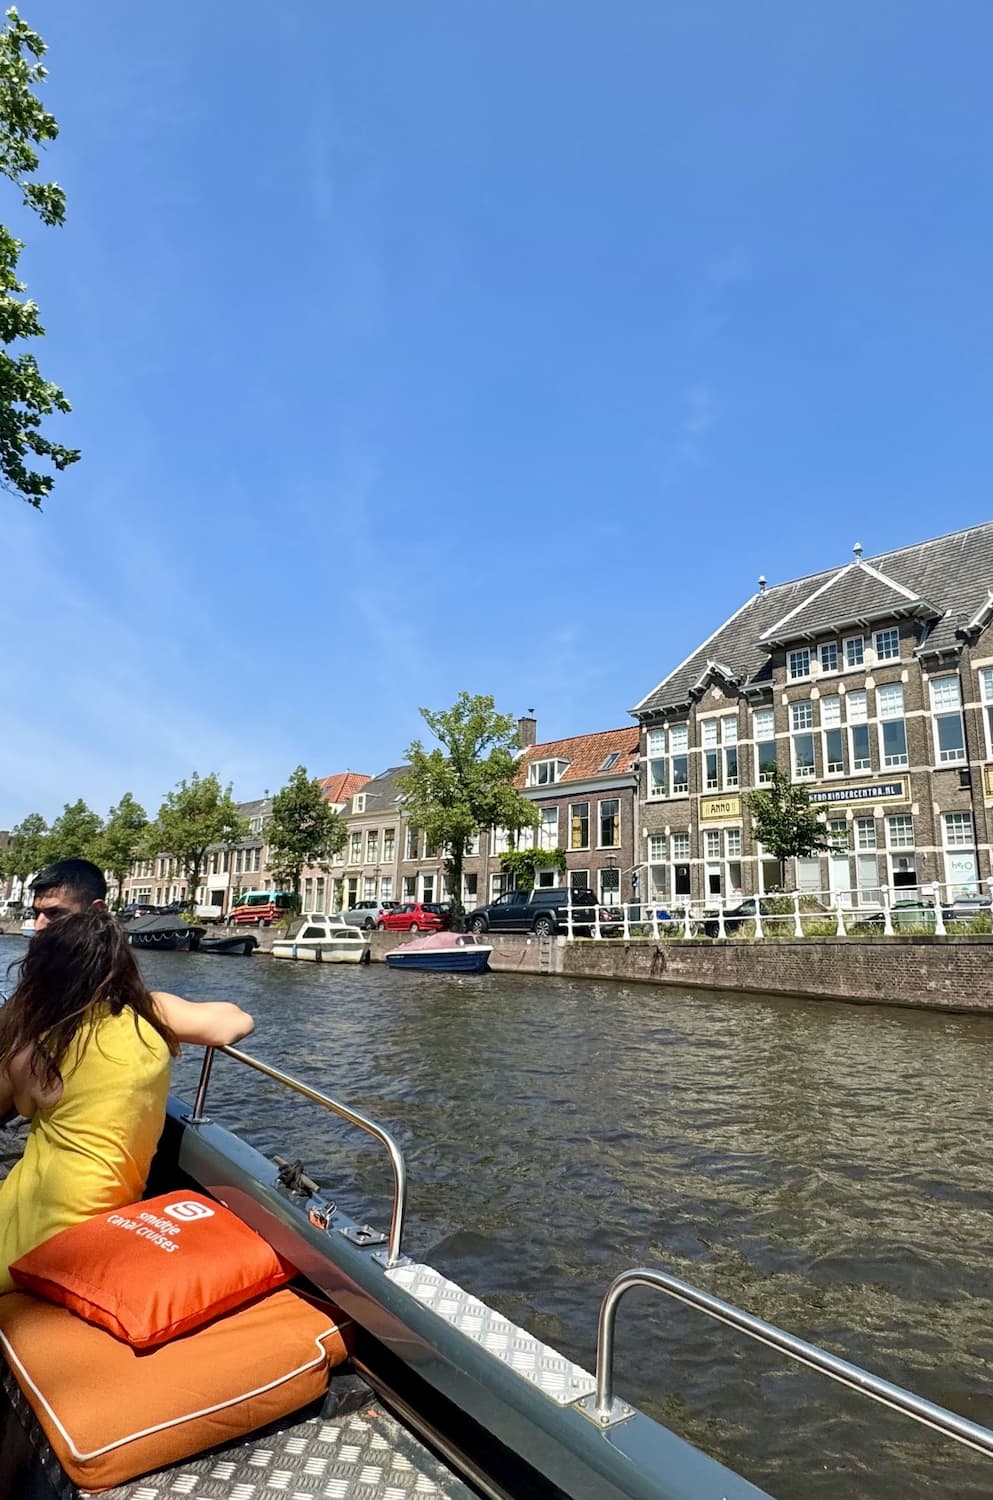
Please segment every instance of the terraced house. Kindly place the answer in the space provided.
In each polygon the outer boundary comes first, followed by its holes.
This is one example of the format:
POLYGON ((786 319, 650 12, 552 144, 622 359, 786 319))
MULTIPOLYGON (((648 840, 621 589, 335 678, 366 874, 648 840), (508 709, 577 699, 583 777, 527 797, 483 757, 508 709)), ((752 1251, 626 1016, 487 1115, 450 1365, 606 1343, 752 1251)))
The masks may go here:
POLYGON ((772 587, 760 578, 758 591, 632 710, 641 728, 642 849, 652 898, 670 902, 765 891, 779 884, 779 869, 753 837, 746 796, 773 763, 810 788, 811 801, 824 806, 834 841, 833 853, 793 861, 788 887, 832 893, 846 904, 878 899, 882 888, 950 886, 957 893, 991 877, 993 769, 993 522, 866 559, 858 543, 848 564, 772 587))

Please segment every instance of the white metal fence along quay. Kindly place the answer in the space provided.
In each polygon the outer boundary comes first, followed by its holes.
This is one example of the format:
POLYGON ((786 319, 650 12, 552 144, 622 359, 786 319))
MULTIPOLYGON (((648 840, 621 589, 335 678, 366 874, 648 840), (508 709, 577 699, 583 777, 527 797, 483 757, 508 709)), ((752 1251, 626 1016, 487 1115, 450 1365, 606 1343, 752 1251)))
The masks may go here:
POLYGON ((993 934, 993 881, 971 883, 969 888, 936 882, 914 887, 881 887, 870 892, 855 889, 779 892, 729 899, 715 896, 702 901, 679 897, 671 902, 643 899, 595 907, 567 907, 564 934, 571 938, 681 940, 740 938, 753 940, 916 935, 941 936, 993 934))

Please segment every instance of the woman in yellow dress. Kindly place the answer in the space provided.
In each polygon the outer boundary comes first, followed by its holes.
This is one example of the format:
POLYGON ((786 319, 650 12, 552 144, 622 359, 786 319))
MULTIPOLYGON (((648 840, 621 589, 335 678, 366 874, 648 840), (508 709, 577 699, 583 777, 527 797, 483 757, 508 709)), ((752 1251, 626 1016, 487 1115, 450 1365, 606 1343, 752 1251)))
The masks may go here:
POLYGON ((22 1156, 0 1187, 0 1293, 12 1290, 9 1263, 66 1226, 140 1200, 164 1120, 172 1057, 178 1053, 178 1040, 143 982, 123 930, 108 913, 92 908, 55 920, 32 938, 15 992, 0 1012, 0 1117, 12 1106, 33 1121, 22 1156))

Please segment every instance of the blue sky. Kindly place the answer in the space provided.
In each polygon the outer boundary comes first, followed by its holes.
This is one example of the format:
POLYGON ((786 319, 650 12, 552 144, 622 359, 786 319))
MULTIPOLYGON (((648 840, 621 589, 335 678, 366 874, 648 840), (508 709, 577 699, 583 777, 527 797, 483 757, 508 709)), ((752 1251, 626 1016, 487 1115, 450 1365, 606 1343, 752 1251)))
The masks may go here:
MULTIPOLYGON (((22 267, 49 333, 37 350, 43 373, 63 385, 75 410, 49 430, 84 450, 41 514, 2 496, 0 827, 82 796, 101 812, 129 789, 152 811, 179 777, 216 770, 244 799, 277 789, 300 761, 314 774, 385 768, 421 730, 418 707, 446 707, 460 690, 491 693, 508 713, 534 708, 542 740, 626 723, 628 710, 767 577, 771 583, 875 552, 991 518, 993 193, 992 8, 984 1, 740 5, 739 0, 498 3, 215 0, 185 12, 163 3, 21 4, 49 43, 47 99, 63 130, 47 160, 70 197, 65 229, 26 225, 22 267)), ((22 225, 6 188, 0 218, 22 225)))

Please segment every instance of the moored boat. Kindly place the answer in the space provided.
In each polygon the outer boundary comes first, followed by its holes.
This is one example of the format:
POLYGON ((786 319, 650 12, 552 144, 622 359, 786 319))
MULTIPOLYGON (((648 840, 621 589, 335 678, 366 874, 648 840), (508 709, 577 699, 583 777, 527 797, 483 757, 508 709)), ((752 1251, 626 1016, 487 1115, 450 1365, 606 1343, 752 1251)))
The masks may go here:
POLYGON ((369 961, 370 951, 369 939, 361 929, 343 924, 340 918, 330 917, 322 913, 306 913, 294 920, 286 937, 274 941, 271 950, 273 958, 337 964, 357 964, 369 961))
POLYGON ((385 954, 388 967, 405 970, 450 973, 480 973, 488 969, 492 946, 481 942, 475 934, 443 931, 417 938, 385 954))
POLYGON ((170 914, 153 914, 133 919, 125 928, 132 947, 165 950, 196 950, 206 928, 187 923, 181 916, 170 914))
POLYGON ((230 935, 215 937, 202 936, 196 951, 207 954, 250 956, 259 945, 257 937, 250 933, 236 933, 230 935))

